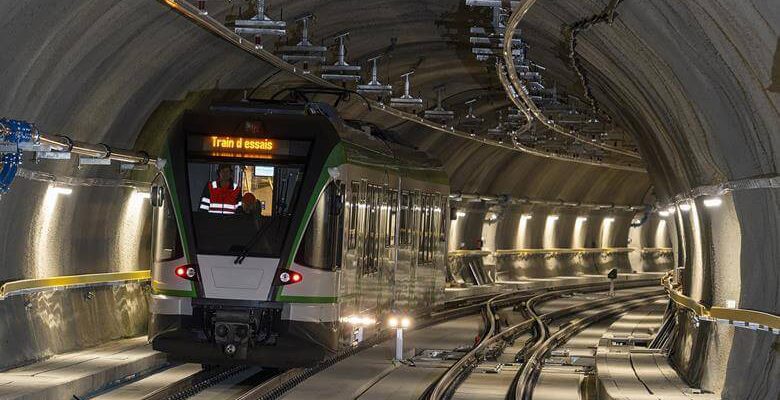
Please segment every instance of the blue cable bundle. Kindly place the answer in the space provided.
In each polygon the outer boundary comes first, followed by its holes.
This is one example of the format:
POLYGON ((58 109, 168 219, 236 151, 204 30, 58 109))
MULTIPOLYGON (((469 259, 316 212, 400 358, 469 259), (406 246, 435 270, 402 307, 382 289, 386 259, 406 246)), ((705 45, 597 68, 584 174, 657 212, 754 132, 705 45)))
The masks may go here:
POLYGON ((0 170, 0 194, 7 193, 16 175, 19 166, 22 162, 22 152, 18 147, 19 143, 28 142, 33 141, 34 124, 24 121, 4 119, 0 119, 0 142, 17 145, 16 151, 3 154, 0 160, 2 167, 0 170))

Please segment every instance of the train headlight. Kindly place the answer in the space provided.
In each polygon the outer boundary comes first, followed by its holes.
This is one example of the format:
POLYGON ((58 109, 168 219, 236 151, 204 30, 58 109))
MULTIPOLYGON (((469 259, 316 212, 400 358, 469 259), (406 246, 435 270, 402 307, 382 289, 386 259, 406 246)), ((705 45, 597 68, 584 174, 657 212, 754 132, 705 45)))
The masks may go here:
POLYGON ((282 285, 292 284, 297 283, 302 281, 302 274, 294 271, 288 270, 282 270, 278 275, 278 283, 282 285))
POLYGON ((197 268, 196 270, 197 265, 193 264, 188 264, 190 265, 186 265, 178 266, 175 270, 175 275, 181 278, 191 280, 196 280, 197 274, 197 268))

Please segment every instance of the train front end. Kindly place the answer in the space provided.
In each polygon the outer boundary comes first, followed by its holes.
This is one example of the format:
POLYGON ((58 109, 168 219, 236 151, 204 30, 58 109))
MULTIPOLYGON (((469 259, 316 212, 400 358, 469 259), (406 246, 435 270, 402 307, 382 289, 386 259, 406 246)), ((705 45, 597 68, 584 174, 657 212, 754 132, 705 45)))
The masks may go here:
POLYGON ((340 162, 338 135, 329 120, 304 106, 272 106, 250 103, 245 104, 213 106, 206 112, 184 114, 180 129, 170 140, 162 171, 153 183, 151 200, 153 204, 153 290, 149 333, 154 348, 180 360, 208 364, 247 363, 280 368, 310 365, 335 352, 338 346, 336 293, 338 285, 335 269, 327 265, 311 266, 295 263, 295 257, 315 207, 332 180, 327 170, 340 162))

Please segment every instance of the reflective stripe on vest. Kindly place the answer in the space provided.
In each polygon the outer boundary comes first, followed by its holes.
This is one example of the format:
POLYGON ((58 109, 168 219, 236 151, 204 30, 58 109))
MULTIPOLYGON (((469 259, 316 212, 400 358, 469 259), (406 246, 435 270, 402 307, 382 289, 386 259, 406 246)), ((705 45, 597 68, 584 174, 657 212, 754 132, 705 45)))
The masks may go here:
POLYGON ((209 187, 209 198, 202 198, 200 208, 206 210, 210 213, 223 214, 235 214, 236 209, 241 206, 241 192, 237 184, 234 183, 232 188, 223 188, 219 186, 217 181, 212 181, 209 187))

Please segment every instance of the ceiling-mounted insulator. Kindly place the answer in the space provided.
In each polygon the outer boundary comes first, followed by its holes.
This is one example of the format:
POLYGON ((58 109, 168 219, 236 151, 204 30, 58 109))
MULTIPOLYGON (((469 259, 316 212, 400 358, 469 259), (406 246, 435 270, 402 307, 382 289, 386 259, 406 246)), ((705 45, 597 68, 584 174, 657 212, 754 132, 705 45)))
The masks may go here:
POLYGON ((250 35, 254 36, 255 43, 255 47, 259 49, 263 48, 262 36, 282 36, 286 35, 286 22, 273 20, 265 14, 265 0, 256 0, 256 10, 257 14, 249 20, 235 20, 235 30, 236 34, 250 35))
MULTIPOLYGON (((492 19, 489 25, 483 26, 474 26, 470 28, 470 34, 469 41, 472 46, 472 52, 478 61, 490 61, 501 57, 503 51, 502 46, 505 28, 504 23, 506 16, 505 12, 500 1, 470 0, 466 0, 465 5, 473 7, 490 7, 492 10, 492 19)), ((524 45, 518 30, 512 40, 513 46, 512 53, 514 56, 522 59, 524 55, 524 45)))
POLYGON ((506 136, 507 134, 504 124, 503 117, 502 113, 499 112, 497 124, 496 126, 487 130, 487 134, 491 136, 500 137, 506 136))
POLYGON ((461 118, 459 125, 465 130, 469 131, 473 134, 475 130, 480 128, 484 119, 477 117, 474 113, 474 105, 478 99, 472 99, 465 102, 467 107, 467 111, 465 115, 461 118))
POLYGON ((404 80, 404 94, 399 97, 391 98, 390 103, 391 106, 399 108, 422 108, 423 104, 423 99, 414 97, 411 94, 411 90, 410 77, 415 71, 411 71, 401 75, 404 80))
POLYGON ((364 95, 373 95, 379 98, 392 95, 392 86, 382 84, 378 79, 378 61, 381 57, 381 55, 366 60, 372 63, 371 80, 366 84, 357 85, 357 92, 364 95))
POLYGON ((451 122, 454 118, 454 112, 450 110, 444 110, 442 103, 442 96, 444 92, 444 85, 441 85, 434 88, 437 94, 437 106, 431 110, 426 110, 424 114, 425 118, 433 120, 438 122, 447 123, 451 122))
POLYGON ((301 36, 301 40, 294 46, 283 46, 279 49, 282 54, 282 58, 288 62, 302 62, 304 71, 308 71, 309 63, 320 63, 325 62, 325 54, 328 49, 324 46, 313 45, 309 39, 309 24, 314 18, 313 14, 308 13, 296 19, 302 25, 301 36))
POLYGON ((338 45, 337 62, 332 65, 327 65, 322 67, 322 78, 330 81, 343 82, 356 82, 360 80, 360 73, 361 67, 357 65, 351 65, 346 62, 346 52, 345 41, 349 34, 350 33, 346 32, 334 37, 338 45))

